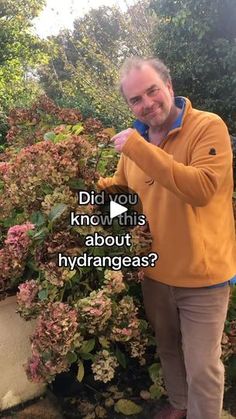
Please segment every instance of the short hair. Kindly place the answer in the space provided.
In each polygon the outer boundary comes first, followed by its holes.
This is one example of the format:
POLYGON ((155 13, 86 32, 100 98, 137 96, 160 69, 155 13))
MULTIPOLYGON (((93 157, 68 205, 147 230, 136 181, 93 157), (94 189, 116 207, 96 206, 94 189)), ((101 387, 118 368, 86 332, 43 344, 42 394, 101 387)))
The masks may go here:
POLYGON ((170 70, 168 68, 159 58, 143 58, 138 56, 134 56, 132 57, 126 58, 122 65, 120 69, 119 76, 120 74, 119 81, 119 89, 121 94, 125 97, 124 94, 122 86, 122 80, 128 75, 131 70, 136 69, 141 69, 144 65, 148 65, 153 68, 165 83, 170 82, 171 82, 170 70))

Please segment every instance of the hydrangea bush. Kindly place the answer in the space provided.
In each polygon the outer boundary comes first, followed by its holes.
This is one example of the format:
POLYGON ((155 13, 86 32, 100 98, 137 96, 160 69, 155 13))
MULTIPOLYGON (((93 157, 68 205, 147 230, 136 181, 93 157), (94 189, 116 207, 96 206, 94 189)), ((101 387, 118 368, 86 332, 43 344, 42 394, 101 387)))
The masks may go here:
MULTIPOLYGON (((104 235, 112 234, 115 227, 117 234, 124 232, 118 225, 107 227, 97 226, 69 226, 69 212, 92 214, 99 210, 95 205, 78 205, 77 190, 95 190, 99 172, 105 175, 113 171, 117 161, 114 152, 108 144, 113 131, 103 127, 99 121, 91 119, 83 120, 79 112, 69 109, 60 109, 46 97, 42 97, 30 110, 20 109, 12 111, 9 118, 10 128, 7 137, 8 143, 0 157, 0 184, 1 190, 0 205, 1 247, 0 254, 0 289, 2 297, 17 291, 18 313, 27 320, 37 319, 35 330, 31 339, 32 345, 32 354, 26 366, 26 372, 29 379, 35 382, 51 382, 58 373, 68 370, 73 362, 78 364, 78 379, 83 380, 85 363, 89 365, 95 380, 106 382, 112 380, 119 365, 125 366, 130 357, 135 358, 141 365, 145 363, 145 353, 152 340, 152 335, 145 319, 140 299, 140 283, 143 272, 137 269, 115 271, 104 268, 87 267, 71 269, 58 267, 58 253, 75 256, 85 253, 96 255, 116 255, 117 248, 103 247, 85 248, 85 235, 97 232, 104 235)), ((140 227, 135 227, 132 231, 132 247, 119 248, 119 252, 132 255, 142 255, 149 252, 151 240, 149 233, 144 233, 140 227)))

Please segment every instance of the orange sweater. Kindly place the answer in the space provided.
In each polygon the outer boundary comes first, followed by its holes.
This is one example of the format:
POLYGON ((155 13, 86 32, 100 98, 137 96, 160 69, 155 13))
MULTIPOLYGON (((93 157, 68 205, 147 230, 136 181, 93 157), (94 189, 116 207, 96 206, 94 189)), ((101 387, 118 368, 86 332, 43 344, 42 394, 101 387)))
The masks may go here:
POLYGON ((232 206, 233 180, 232 167, 232 153, 230 139, 227 128, 220 117, 212 113, 200 111, 192 108, 190 101, 187 98, 181 126, 170 131, 166 137, 159 146, 149 143, 135 130, 128 139, 124 147, 115 175, 111 178, 103 179, 100 184, 103 188, 113 185, 126 185, 138 193, 143 205, 143 212, 147 218, 153 239, 152 250, 160 255, 155 267, 144 268, 145 275, 153 279, 169 285, 185 287, 199 287, 213 285, 230 279, 236 274, 236 252, 235 229, 232 206))

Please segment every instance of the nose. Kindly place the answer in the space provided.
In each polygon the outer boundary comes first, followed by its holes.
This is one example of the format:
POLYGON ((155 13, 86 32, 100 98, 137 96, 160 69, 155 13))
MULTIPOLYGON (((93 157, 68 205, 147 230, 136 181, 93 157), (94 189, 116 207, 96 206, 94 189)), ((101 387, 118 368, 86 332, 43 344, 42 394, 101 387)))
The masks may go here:
POLYGON ((148 96, 149 95, 144 95, 142 99, 142 102, 144 109, 148 109, 152 108, 153 104, 153 99, 148 96))

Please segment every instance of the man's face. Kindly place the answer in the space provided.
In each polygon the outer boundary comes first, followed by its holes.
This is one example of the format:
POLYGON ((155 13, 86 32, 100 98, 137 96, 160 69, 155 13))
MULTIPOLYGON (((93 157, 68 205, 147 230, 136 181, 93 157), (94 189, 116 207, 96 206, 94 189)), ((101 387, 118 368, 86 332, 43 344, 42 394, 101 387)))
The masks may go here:
POLYGON ((171 82, 164 82, 155 70, 150 66, 145 64, 141 69, 132 69, 125 77, 122 81, 123 92, 130 108, 136 117, 141 121, 151 127, 156 128, 161 128, 164 123, 166 122, 174 103, 173 99, 174 95, 171 82))

